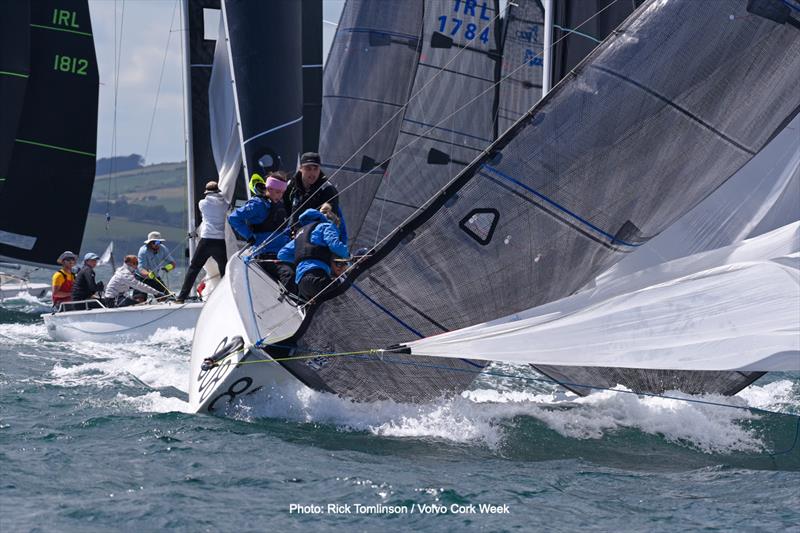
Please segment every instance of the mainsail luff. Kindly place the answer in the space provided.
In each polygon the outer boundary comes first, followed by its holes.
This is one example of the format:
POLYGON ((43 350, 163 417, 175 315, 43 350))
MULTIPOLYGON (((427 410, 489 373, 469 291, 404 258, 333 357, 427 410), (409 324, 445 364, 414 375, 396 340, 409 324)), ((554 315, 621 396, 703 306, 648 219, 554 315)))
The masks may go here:
MULTIPOLYGON (((649 2, 523 118, 397 231, 355 272, 343 293, 311 310, 295 339, 300 353, 353 351, 424 337, 516 312, 575 292, 612 263, 663 229, 721 184, 755 154, 785 122, 797 113, 800 99, 793 76, 800 70, 800 36, 795 29, 747 14, 745 1, 688 2, 649 2), (695 46, 702 33, 702 48, 695 46)), ((467 361, 409 358, 401 366, 365 356, 358 361, 342 357, 311 366, 296 362, 285 365, 308 384, 360 399, 419 400, 461 390, 470 383, 467 361)))
POLYGON ((25 100, 18 122, 13 150, 0 200, 0 256, 19 262, 53 265, 61 250, 80 248, 95 174, 97 107, 99 81, 88 5, 85 0, 62 1, 42 0, 30 4, 30 74, 25 92, 25 100), (36 198, 38 216, 29 216, 25 199, 36 198), (64 206, 68 206, 68 216, 61 216, 58 231, 53 231, 51 214, 65 214, 64 206))

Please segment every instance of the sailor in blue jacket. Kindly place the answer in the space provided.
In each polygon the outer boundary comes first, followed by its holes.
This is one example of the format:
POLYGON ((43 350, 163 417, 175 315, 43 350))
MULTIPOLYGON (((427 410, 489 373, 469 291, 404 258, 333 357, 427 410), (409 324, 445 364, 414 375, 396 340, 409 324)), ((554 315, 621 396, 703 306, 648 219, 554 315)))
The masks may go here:
POLYGON ((301 227, 294 240, 285 245, 278 253, 278 260, 296 264, 295 282, 298 286, 299 296, 307 301, 320 297, 324 290, 332 288, 332 277, 331 262, 335 257, 342 258, 349 258, 349 251, 346 245, 342 243, 337 225, 329 220, 323 213, 315 209, 307 209, 299 216, 299 223, 301 227))
POLYGON ((282 175, 276 172, 270 175, 266 181, 258 174, 253 174, 250 182, 251 198, 246 204, 238 208, 228 216, 228 221, 237 234, 252 244, 258 258, 258 263, 272 278, 282 282, 288 288, 293 282, 293 271, 290 266, 280 264, 276 259, 277 252, 291 240, 288 218, 283 199, 287 184, 282 175))

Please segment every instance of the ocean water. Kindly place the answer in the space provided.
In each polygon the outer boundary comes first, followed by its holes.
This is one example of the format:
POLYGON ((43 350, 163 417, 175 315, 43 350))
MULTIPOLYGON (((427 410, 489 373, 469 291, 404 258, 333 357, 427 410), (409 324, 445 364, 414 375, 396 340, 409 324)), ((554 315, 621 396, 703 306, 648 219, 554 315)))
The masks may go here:
MULTIPOLYGON (((797 531, 800 520, 800 442, 795 443, 800 412, 800 375, 770 374, 733 398, 706 396, 703 400, 784 413, 766 414, 671 399, 647 398, 609 390, 578 398, 549 383, 482 375, 464 396, 427 405, 359 404, 307 390, 289 390, 280 398, 236 407, 226 418, 187 413, 187 369, 192 333, 164 329, 146 342, 134 344, 59 343, 50 340, 38 315, 49 307, 31 298, 20 298, 0 305, 0 531, 159 531, 408 530, 429 531, 722 530, 797 531)), ((536 376, 525 367, 497 366, 496 373, 536 376)))

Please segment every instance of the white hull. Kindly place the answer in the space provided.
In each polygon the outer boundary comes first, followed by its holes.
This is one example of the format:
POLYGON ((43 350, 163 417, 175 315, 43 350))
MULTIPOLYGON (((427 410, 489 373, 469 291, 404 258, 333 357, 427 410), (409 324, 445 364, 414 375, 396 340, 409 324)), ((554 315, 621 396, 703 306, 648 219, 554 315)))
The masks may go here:
POLYGON ((16 282, 4 283, 0 284, 0 301, 7 299, 16 297, 21 293, 25 293, 38 298, 43 298, 51 287, 47 284, 41 283, 16 282))
POLYGON ((204 303, 179 304, 175 303, 163 303, 116 308, 107 308, 46 314, 42 315, 49 335, 55 340, 61 341, 125 342, 147 339, 160 329, 175 328, 183 330, 194 328, 204 303))
POLYGON ((278 285, 257 267, 247 268, 240 256, 236 255, 230 259, 223 277, 202 310, 195 329, 190 367, 189 400, 190 408, 196 412, 222 412, 229 405, 248 395, 256 393, 267 396, 278 387, 284 393, 287 386, 303 386, 279 364, 271 360, 267 354, 255 346, 259 341, 266 343, 278 343, 294 334, 300 326, 303 316, 296 306, 281 298, 278 285), (219 361, 217 366, 207 371, 202 370, 203 360, 212 356, 225 346, 238 341, 241 337, 240 348, 219 361), (246 361, 262 361, 252 363, 246 361))

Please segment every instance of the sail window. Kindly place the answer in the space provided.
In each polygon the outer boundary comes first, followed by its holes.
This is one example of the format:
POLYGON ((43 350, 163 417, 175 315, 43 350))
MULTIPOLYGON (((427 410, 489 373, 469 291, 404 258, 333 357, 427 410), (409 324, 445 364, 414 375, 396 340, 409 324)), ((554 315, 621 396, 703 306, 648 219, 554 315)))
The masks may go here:
POLYGON ((490 242, 496 228, 499 218, 499 213, 496 209, 490 208, 483 208, 473 210, 459 222, 459 227, 475 240, 482 245, 486 245, 490 242))
POLYGON ((218 37, 221 13, 221 9, 203 8, 203 37, 205 40, 216 41, 218 37))

